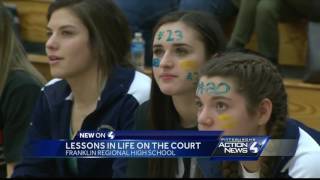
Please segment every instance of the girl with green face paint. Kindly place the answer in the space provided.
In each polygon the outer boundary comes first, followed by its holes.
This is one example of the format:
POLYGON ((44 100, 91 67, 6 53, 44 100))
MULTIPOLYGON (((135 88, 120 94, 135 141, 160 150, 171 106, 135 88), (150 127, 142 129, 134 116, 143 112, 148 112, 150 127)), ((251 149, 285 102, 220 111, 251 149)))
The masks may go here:
POLYGON ((258 161, 244 161, 238 162, 229 161, 223 162, 221 172, 224 177, 242 177, 246 178, 273 177, 320 177, 319 169, 314 166, 320 161, 320 133, 292 119, 288 119, 287 96, 281 76, 276 67, 271 64, 268 60, 259 55, 251 53, 239 53, 226 53, 218 57, 213 58, 201 69, 196 101, 198 106, 198 128, 201 130, 224 130, 224 135, 239 136, 269 136, 273 139, 294 139, 296 144, 293 146, 294 157, 286 156, 282 157, 278 156, 271 157, 267 156, 260 157, 258 161))
MULTIPOLYGON (((197 124, 196 117, 197 108, 194 102, 199 69, 205 61, 218 52, 224 50, 225 44, 223 32, 215 18, 205 13, 195 12, 174 12, 163 17, 154 28, 153 49, 153 77, 151 93, 151 100, 141 106, 136 113, 136 129, 173 130, 197 130, 197 124)), ((129 163, 128 177, 161 177, 165 178, 172 177, 195 177, 196 163, 195 159, 186 158, 182 159, 151 159, 147 161, 140 160, 129 163)))

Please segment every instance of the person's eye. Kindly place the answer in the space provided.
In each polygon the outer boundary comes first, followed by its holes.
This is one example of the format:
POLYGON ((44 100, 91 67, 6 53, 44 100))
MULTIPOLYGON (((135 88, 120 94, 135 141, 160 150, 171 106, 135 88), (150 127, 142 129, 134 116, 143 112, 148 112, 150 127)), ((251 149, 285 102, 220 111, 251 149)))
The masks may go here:
POLYGON ((179 47, 177 48, 176 49, 176 54, 179 56, 184 56, 188 54, 188 50, 184 48, 179 47))
POLYGON ((164 50, 161 48, 154 48, 153 51, 153 55, 156 57, 162 57, 164 53, 164 50))
POLYGON ((51 37, 53 33, 54 32, 48 31, 46 33, 47 37, 51 37))
POLYGON ((70 36, 74 34, 72 31, 67 31, 65 30, 60 33, 64 36, 70 36))
POLYGON ((199 100, 195 100, 195 103, 199 110, 203 107, 203 105, 201 101, 199 100))
POLYGON ((227 110, 228 109, 228 105, 226 103, 222 102, 217 102, 216 104, 216 108, 218 112, 223 112, 227 110))

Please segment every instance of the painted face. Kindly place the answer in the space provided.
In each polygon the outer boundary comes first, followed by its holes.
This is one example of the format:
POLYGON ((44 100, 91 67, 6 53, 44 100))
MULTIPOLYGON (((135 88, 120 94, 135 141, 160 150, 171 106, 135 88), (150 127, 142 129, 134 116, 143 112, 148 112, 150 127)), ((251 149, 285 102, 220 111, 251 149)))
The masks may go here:
POLYGON ((209 78, 205 77, 201 77, 198 85, 196 93, 197 95, 196 99, 196 103, 198 106, 198 126, 199 130, 223 130, 225 135, 258 135, 258 122, 254 116, 249 114, 246 107, 246 101, 244 97, 237 92, 235 88, 234 81, 228 78, 214 77, 209 78))
POLYGON ((90 47, 88 30, 77 16, 67 9, 64 8, 57 10, 53 13, 49 22, 48 23, 48 35, 49 37, 46 43, 46 50, 49 60, 50 68, 52 76, 66 79, 76 77, 80 75, 83 75, 93 70, 97 71, 96 70, 97 64, 92 58, 90 47))
POLYGON ((194 93, 196 84, 198 79, 198 72, 199 68, 205 61, 205 48, 203 42, 201 41, 197 32, 188 26, 181 22, 175 22, 162 25, 158 30, 155 35, 153 42, 153 69, 154 77, 162 92, 167 95, 177 95, 185 93, 194 93))

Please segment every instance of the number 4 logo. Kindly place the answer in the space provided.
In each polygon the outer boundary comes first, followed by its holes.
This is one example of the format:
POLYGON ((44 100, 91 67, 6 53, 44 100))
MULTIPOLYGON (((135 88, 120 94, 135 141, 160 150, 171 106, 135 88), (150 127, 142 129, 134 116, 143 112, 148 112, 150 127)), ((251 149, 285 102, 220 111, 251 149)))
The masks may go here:
POLYGON ((114 139, 115 136, 113 131, 109 131, 107 135, 109 138, 110 139, 114 139))
POLYGON ((249 149, 251 153, 258 153, 259 150, 257 146, 257 142, 253 142, 250 147, 249 149))

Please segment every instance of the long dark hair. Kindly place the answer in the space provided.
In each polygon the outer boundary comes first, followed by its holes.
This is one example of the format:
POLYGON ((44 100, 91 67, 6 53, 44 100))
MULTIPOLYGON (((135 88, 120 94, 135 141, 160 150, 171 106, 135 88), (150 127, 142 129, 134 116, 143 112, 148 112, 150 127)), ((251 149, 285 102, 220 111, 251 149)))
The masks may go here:
POLYGON ((47 17, 48 21, 49 21, 53 13, 57 10, 62 8, 66 8, 73 12, 82 22, 85 25, 89 32, 92 53, 98 61, 98 71, 101 75, 103 77, 111 73, 112 69, 115 65, 131 66, 129 62, 130 50, 131 35, 128 22, 125 16, 120 9, 116 6, 112 0, 57 0, 49 6, 47 17))
MULTIPOLYGON (((284 136, 285 124, 288 115, 287 104, 287 94, 282 79, 282 77, 275 66, 268 60, 260 55, 247 52, 246 53, 240 52, 230 52, 224 54, 219 57, 212 58, 200 71, 200 77, 202 76, 211 77, 216 76, 232 78, 236 84, 238 93, 244 96, 247 102, 246 107, 249 114, 255 113, 259 105, 264 98, 270 99, 273 105, 271 116, 266 126, 267 135, 271 136, 271 138, 279 139, 284 136)), ((277 157, 264 157, 260 162, 260 177, 272 177, 272 169, 279 158, 277 157)), ((240 177, 239 168, 240 167, 238 162, 232 162, 223 162, 222 168, 224 177, 240 177)))
POLYGON ((29 74, 34 80, 39 82, 39 84, 44 84, 46 81, 42 75, 30 62, 27 58, 27 55, 25 51, 23 46, 17 37, 14 31, 13 26, 13 19, 10 14, 10 13, 0 0, 0 24, 1 22, 0 29, 0 97, 2 93, 8 77, 10 72, 14 70, 22 70, 29 74))
MULTIPOLYGON (((225 47, 225 41, 224 34, 220 26, 215 17, 209 14, 201 12, 189 11, 182 11, 178 12, 173 12, 161 18, 155 27, 153 33, 154 38, 155 34, 160 27, 165 24, 175 22, 181 22, 198 32, 198 35, 201 41, 204 43, 206 59, 218 52, 223 51, 225 47)), ((161 92, 159 87, 154 78, 153 78, 152 82, 150 106, 151 106, 150 122, 153 129, 160 130, 174 130, 178 128, 179 120, 179 115, 176 110, 173 103, 171 96, 167 96, 161 92)), ((177 170, 177 159, 151 159, 149 162, 149 172, 151 177, 174 177, 177 170)))

